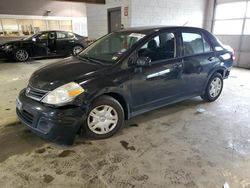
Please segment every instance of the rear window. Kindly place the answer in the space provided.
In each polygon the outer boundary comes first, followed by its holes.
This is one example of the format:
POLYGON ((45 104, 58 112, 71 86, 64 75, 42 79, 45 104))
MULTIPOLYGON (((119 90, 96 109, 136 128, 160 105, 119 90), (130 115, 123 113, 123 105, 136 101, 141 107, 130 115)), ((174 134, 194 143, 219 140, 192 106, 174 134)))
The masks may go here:
POLYGON ((73 38, 74 36, 74 34, 73 33, 63 32, 59 32, 61 31, 57 32, 57 39, 62 39, 73 38))

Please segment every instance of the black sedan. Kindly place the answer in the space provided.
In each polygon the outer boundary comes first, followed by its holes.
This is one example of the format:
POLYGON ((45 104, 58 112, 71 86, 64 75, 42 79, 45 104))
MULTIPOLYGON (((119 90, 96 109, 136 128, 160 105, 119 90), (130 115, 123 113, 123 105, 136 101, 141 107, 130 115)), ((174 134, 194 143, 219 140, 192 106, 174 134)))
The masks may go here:
POLYGON ((71 32, 61 31, 43 31, 45 32, 40 32, 26 38, 20 40, 7 42, 1 45, 0 49, 6 57, 14 59, 15 61, 22 62, 27 61, 31 57, 42 57, 61 56, 76 55, 80 53, 87 45, 87 37, 84 37, 71 32))
POLYGON ((229 50, 207 31, 202 29, 189 27, 149 27, 145 28, 131 28, 109 34, 92 44, 77 56, 65 59, 57 63, 48 65, 34 72, 30 79, 27 87, 21 91, 17 99, 17 114, 21 122, 34 132, 44 138, 68 144, 72 144, 74 136, 83 129, 88 137, 100 139, 107 138, 115 134, 124 124, 124 120, 129 119, 135 116, 167 105, 198 96, 209 102, 217 100, 223 90, 223 80, 228 77, 234 60, 234 52, 229 50))

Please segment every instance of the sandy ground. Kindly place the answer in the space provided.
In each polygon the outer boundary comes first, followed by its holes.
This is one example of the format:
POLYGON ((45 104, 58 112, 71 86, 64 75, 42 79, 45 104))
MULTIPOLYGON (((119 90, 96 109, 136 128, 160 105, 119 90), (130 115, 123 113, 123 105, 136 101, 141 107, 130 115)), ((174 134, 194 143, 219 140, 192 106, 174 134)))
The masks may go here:
POLYGON ((152 188, 156 187, 179 188, 221 188, 226 181, 232 188, 250 188, 250 86, 249 82, 250 76, 250 71, 241 69, 234 69, 229 79, 225 81, 224 90, 219 100, 213 103, 205 103, 198 97, 139 116, 127 122, 124 128, 112 138, 104 140, 88 140, 83 137, 78 137, 73 146, 67 147, 44 141, 39 138, 15 121, 13 98, 20 88, 24 87, 31 72, 42 64, 51 63, 46 60, 39 60, 36 64, 18 64, 17 69, 21 71, 14 75, 15 64, 0 64, 0 79, 6 79, 3 74, 11 79, 23 75, 22 79, 9 81, 7 85, 1 82, 1 93, 12 93, 7 95, 0 94, 5 97, 0 104, 1 127, 0 136, 1 147, 0 158, 0 187, 87 187, 104 187, 127 188, 145 187, 152 188), (196 112, 197 108, 202 108, 206 111, 202 113, 196 112), (12 105, 5 106, 10 100, 12 105))

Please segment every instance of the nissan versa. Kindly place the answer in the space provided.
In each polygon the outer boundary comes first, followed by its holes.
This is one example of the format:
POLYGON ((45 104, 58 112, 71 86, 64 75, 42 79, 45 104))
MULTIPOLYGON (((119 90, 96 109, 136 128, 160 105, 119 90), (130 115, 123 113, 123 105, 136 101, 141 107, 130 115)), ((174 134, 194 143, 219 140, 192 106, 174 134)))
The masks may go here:
POLYGON ((207 31, 202 29, 189 27, 148 27, 146 28, 133 28, 111 33, 96 41, 77 56, 68 58, 56 63, 44 67, 33 73, 26 88, 21 91, 16 102, 18 116, 22 123, 34 132, 44 138, 65 144, 72 144, 76 134, 83 130, 87 136, 97 139, 107 138, 115 134, 124 125, 124 120, 160 107, 197 96, 201 96, 205 100, 210 102, 214 101, 220 96, 223 86, 223 79, 228 77, 234 58, 234 53, 223 45, 211 34, 207 31))

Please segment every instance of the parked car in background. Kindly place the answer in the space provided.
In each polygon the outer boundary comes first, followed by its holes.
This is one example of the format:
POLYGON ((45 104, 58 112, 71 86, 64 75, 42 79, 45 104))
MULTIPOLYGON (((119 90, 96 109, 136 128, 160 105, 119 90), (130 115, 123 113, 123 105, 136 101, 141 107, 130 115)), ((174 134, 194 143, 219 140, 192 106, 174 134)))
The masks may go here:
POLYGON ((233 63, 234 53, 227 49, 209 32, 200 28, 184 27, 152 27, 148 28, 131 28, 109 34, 96 41, 77 56, 69 58, 42 68, 33 73, 26 88, 21 91, 17 99, 17 114, 21 122, 34 132, 44 138, 70 144, 79 130, 84 130, 87 135, 93 138, 102 139, 113 135, 124 125, 124 120, 160 107, 198 96, 209 102, 215 101, 221 94, 223 87, 223 79, 228 77, 233 63))
POLYGON ((84 37, 71 32, 63 31, 43 31, 45 32, 40 32, 26 38, 20 40, 7 42, 1 45, 0 49, 6 57, 11 58, 19 62, 27 61, 31 57, 42 57, 61 56, 76 55, 80 53, 83 49, 87 47, 87 37, 84 37))

